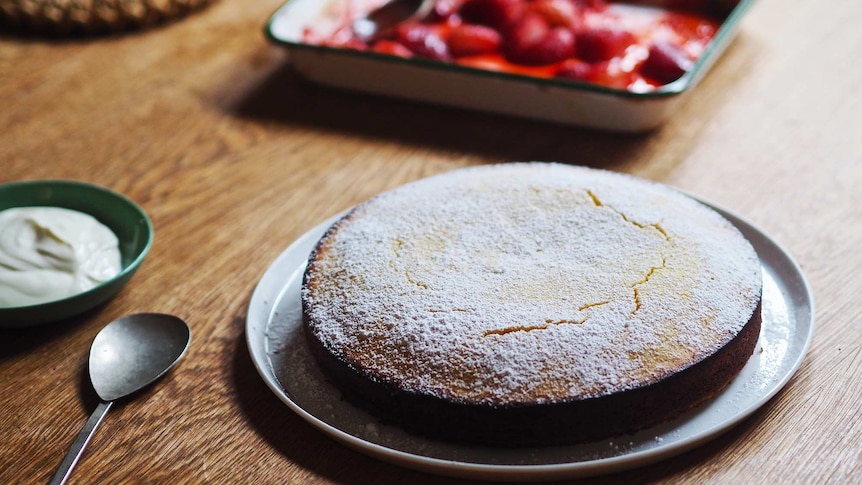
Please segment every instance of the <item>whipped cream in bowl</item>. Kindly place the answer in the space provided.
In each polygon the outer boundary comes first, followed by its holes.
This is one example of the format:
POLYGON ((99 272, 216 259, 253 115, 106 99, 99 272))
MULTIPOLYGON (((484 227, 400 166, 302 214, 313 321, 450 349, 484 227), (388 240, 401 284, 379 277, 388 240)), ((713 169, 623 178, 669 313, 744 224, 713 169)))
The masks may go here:
POLYGON ((88 214, 60 207, 21 207, 0 211, 0 307, 13 307, 44 303, 69 297, 94 287, 116 276, 121 270, 121 258, 117 237, 110 229, 88 214))
POLYGON ((84 312, 108 301, 126 284, 142 263, 152 244, 153 232, 150 220, 139 206, 124 196, 102 187, 82 182, 63 180, 46 180, 0 184, 0 327, 21 327, 62 320, 84 312))

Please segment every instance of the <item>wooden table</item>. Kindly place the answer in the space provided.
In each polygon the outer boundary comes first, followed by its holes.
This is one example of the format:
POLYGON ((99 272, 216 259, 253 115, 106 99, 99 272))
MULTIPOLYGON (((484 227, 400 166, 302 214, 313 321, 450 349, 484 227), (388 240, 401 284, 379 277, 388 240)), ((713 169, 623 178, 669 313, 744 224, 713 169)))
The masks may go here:
POLYGON ((109 414, 72 477, 73 483, 153 482, 158 483, 450 483, 454 481, 381 463, 334 442, 288 410, 263 383, 247 352, 244 325, 251 292, 268 266, 293 240, 329 216, 382 191, 422 177, 472 165, 515 160, 553 160, 626 172, 677 186, 743 214, 785 246, 805 271, 817 298, 817 330, 806 361, 782 391, 741 425, 696 450, 645 468, 594 480, 598 483, 642 480, 675 483, 859 483, 862 479, 862 336, 858 314, 862 284, 862 124, 861 3, 759 0, 747 14, 738 39, 669 124, 645 136, 624 136, 331 91, 302 82, 289 71, 284 51, 266 42, 261 27, 282 0, 250 2, 224 0, 178 23, 117 37, 67 41, 0 35, 0 182, 50 178, 86 180, 119 191, 141 204, 154 222, 156 237, 152 251, 131 283, 109 304, 69 321, 30 329, 0 331, 0 483, 46 483, 97 401, 86 379, 87 351, 99 328, 123 314, 145 311, 173 313, 188 321, 195 337, 187 357, 164 380, 109 414))

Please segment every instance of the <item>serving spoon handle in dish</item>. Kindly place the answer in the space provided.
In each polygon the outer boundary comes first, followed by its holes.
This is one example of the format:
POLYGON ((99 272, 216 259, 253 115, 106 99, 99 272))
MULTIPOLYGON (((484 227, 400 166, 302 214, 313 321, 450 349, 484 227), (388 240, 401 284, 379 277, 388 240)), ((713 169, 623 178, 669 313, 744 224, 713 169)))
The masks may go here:
POLYGON ((411 20, 420 19, 428 15, 433 8, 436 0, 391 0, 380 7, 370 12, 366 15, 354 21, 352 26, 355 34, 365 42, 376 40, 390 32, 401 23, 411 20))

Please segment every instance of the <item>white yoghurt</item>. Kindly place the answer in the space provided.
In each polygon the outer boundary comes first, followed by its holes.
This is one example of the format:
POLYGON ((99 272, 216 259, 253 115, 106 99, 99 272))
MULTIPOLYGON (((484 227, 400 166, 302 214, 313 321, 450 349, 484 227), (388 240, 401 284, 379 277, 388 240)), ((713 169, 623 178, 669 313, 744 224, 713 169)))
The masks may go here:
POLYGON ((0 211, 0 307, 15 307, 32 305, 62 299, 87 290, 117 275, 121 270, 121 260, 117 237, 111 230, 89 215, 72 210, 55 207, 23 207, 0 211))

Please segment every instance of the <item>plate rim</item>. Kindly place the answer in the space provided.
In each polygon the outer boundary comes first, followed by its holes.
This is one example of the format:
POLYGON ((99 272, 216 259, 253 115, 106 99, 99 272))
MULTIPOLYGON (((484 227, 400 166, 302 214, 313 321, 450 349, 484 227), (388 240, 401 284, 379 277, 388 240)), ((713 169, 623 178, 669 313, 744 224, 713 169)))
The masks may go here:
POLYGON ((766 392, 745 409, 701 432, 667 445, 615 456, 583 461, 545 464, 495 464, 468 462, 432 457, 395 449, 357 437, 315 416, 291 399, 275 375, 266 347, 266 332, 272 318, 267 317, 259 334, 264 337, 258 346, 254 341, 256 322, 252 313, 265 311, 271 316, 272 308, 280 299, 296 272, 304 270, 304 264, 291 268, 291 276, 279 287, 274 298, 267 302, 264 281, 275 278, 273 272, 293 256, 298 247, 308 243, 308 239, 318 240, 328 227, 352 209, 347 209, 325 220, 304 233, 283 250, 264 272, 252 293, 246 317, 246 337, 248 349, 256 369, 272 392, 294 412, 304 420, 330 437, 365 455, 400 466, 444 476, 475 479, 507 480, 552 480, 568 478, 582 478, 627 470, 657 462, 698 446, 728 431, 756 412, 786 386, 801 366, 810 348, 815 330, 815 304, 812 289, 801 268, 784 246, 744 217, 720 205, 678 189, 670 187, 716 211, 738 229, 756 249, 761 265, 777 266, 783 264, 790 270, 792 278, 778 278, 784 282, 795 279, 799 284, 804 306, 791 301, 796 312, 807 309, 808 319, 795 319, 795 330, 807 330, 798 352, 782 377, 766 392), (774 250, 772 259, 767 262, 757 249, 764 244, 771 245, 774 250), (759 240, 757 246, 751 239, 750 234, 756 235, 759 240))

